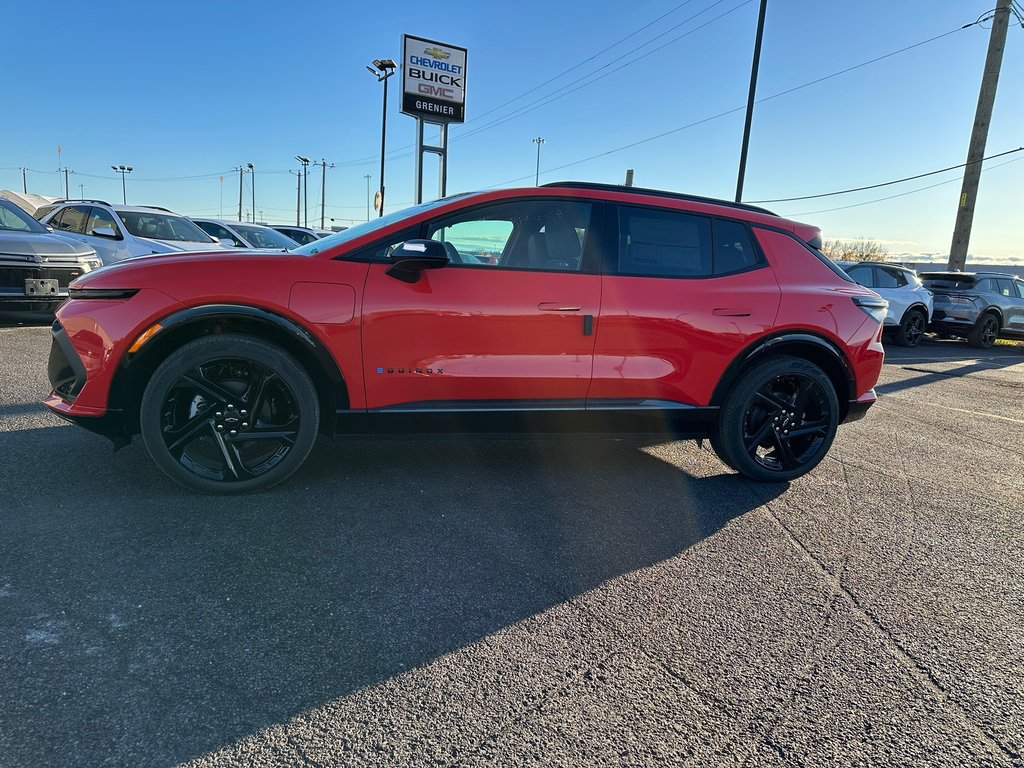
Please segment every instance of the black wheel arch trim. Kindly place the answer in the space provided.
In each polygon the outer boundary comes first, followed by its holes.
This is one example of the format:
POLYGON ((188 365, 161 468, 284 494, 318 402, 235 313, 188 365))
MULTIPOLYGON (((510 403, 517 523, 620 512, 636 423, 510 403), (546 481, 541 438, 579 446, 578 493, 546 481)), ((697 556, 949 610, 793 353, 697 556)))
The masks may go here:
POLYGON ((837 344, 823 336, 807 331, 784 331, 756 340, 736 357, 726 370, 715 389, 710 405, 720 406, 740 377, 745 368, 753 362, 768 354, 775 353, 786 353, 787 349, 799 356, 799 348, 815 350, 832 363, 831 370, 825 370, 826 374, 835 381, 837 372, 846 383, 846 391, 837 388, 837 397, 841 408, 840 423, 844 419, 849 408, 849 402, 857 400, 856 379, 851 365, 845 354, 837 344))
POLYGON ((321 400, 321 432, 333 434, 335 426, 333 415, 337 409, 350 407, 346 381, 336 361, 323 343, 309 330, 297 322, 280 314, 254 306, 233 304, 207 304, 180 310, 154 322, 162 327, 134 354, 125 354, 120 363, 111 388, 110 405, 125 415, 127 431, 132 435, 138 432, 137 416, 130 416, 137 408, 145 383, 168 352, 166 344, 171 343, 174 348, 208 333, 211 326, 226 331, 258 329, 264 331, 263 337, 278 344, 297 357, 313 378, 321 400), (218 321, 228 327, 217 325, 218 321), (181 343, 172 343, 177 338, 181 343))

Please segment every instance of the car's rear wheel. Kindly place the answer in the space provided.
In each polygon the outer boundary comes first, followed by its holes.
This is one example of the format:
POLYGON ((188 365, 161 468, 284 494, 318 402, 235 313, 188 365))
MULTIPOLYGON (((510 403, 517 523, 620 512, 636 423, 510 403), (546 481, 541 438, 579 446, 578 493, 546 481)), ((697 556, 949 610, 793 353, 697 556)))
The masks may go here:
POLYGON ((923 337, 927 323, 925 315, 920 309, 909 309, 904 315, 902 319, 895 335, 895 340, 898 345, 908 347, 913 347, 918 345, 923 337))
POLYGON ((972 329, 967 336, 968 343, 972 346, 987 349, 993 346, 998 336, 999 328, 999 320, 995 315, 990 312, 983 315, 972 329))
POLYGON ((240 493, 266 489, 284 480, 298 468, 310 452, 318 431, 319 407, 316 390, 306 371, 287 352, 258 338, 233 334, 218 334, 189 342, 169 356, 156 370, 144 391, 140 411, 141 432, 147 449, 158 466, 174 480, 195 491, 219 494, 240 493))
POLYGON ((792 480, 810 471, 823 459, 833 442, 838 425, 839 403, 833 383, 819 367, 805 360, 788 356, 778 356, 764 361, 749 369, 728 396, 720 412, 716 440, 712 443, 722 459, 735 470, 751 479, 767 482, 792 480))

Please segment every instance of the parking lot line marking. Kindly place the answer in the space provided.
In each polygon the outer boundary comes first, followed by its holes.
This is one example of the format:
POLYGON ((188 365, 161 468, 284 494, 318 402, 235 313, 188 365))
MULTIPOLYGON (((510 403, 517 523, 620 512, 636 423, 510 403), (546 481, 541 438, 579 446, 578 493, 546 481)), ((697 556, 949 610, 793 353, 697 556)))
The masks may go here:
POLYGON ((1024 425, 1024 420, 983 412, 949 406, 939 403, 924 401, 920 401, 910 397, 894 395, 884 395, 885 399, 893 399, 911 401, 918 405, 936 407, 971 415, 991 418, 1001 420, 1020 425, 1024 425))

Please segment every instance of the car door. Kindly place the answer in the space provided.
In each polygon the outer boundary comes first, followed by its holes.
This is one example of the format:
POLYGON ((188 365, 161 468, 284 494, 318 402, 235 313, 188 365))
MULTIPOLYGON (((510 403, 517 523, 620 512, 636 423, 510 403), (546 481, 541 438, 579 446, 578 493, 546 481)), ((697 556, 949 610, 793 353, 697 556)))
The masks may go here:
POLYGON ((706 405, 721 376, 737 352, 773 327, 779 306, 780 288, 746 223, 678 211, 630 206, 618 207, 618 247, 607 248, 592 383, 588 396, 588 408, 609 407, 667 408, 706 405))
POLYGON ((1021 306, 1023 302, 1018 295, 1019 282, 1009 278, 998 278, 991 280, 995 285, 995 292, 998 296, 997 300, 1004 317, 1003 325, 1004 329, 1016 332, 1024 330, 1024 307, 1021 306))
POLYGON ((1024 333, 1024 280, 1014 278, 1013 285, 1016 295, 1016 301, 1012 313, 1012 320, 1008 327, 1018 333, 1024 333))
POLYGON ((479 206, 428 222, 399 239, 420 235, 444 242, 450 261, 447 267, 423 272, 414 284, 388 276, 387 254, 394 243, 380 243, 366 256, 371 260, 364 291, 363 307, 364 375, 368 409, 417 406, 428 410, 448 407, 523 410, 542 408, 582 408, 591 378, 594 345, 593 320, 600 308, 600 211, 597 205, 565 199, 522 199, 479 206))
POLYGON ((908 282, 904 274, 898 270, 891 269, 878 265, 871 265, 874 278, 873 290, 889 302, 889 306, 886 318, 886 324, 899 324, 913 297, 912 293, 908 288, 908 282))
POLYGON ((83 240, 96 250, 99 257, 105 265, 129 257, 123 232, 109 212, 102 208, 94 206, 89 209, 89 215, 86 222, 83 240))

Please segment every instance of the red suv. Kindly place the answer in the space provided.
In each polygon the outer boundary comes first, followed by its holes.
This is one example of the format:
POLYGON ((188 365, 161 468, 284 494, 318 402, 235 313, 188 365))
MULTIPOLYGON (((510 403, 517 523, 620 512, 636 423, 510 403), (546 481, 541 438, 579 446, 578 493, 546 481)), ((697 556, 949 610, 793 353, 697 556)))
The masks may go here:
POLYGON ((856 283, 818 251, 820 231, 751 206, 651 190, 580 183, 560 183, 544 187, 464 194, 413 207, 283 253, 225 252, 143 257, 112 265, 78 278, 57 314, 48 368, 53 391, 45 403, 53 412, 126 445, 139 432, 155 462, 172 478, 191 489, 224 494, 266 488, 287 478, 306 459, 318 434, 366 435, 420 432, 491 433, 641 433, 667 439, 708 437, 722 460, 754 480, 783 481, 803 475, 823 459, 841 422, 861 417, 872 403, 883 359, 880 339, 886 303, 856 283))

